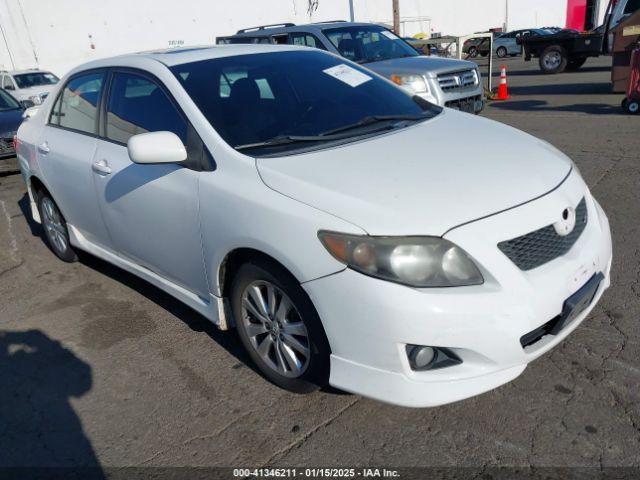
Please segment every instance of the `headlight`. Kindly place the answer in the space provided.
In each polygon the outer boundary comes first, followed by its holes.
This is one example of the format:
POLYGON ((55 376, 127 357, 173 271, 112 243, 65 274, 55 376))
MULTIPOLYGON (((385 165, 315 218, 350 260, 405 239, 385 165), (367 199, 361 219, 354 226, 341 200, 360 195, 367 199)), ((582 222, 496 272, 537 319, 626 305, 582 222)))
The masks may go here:
POLYGON ((40 105, 42 102, 40 95, 32 95, 34 96, 30 96, 29 99, 35 105, 40 105))
POLYGON ((419 94, 424 94, 429 93, 429 89, 425 78, 419 75, 392 75, 391 80, 398 85, 409 91, 410 93, 419 94))
POLYGON ((479 270, 466 252, 447 240, 437 237, 377 237, 350 235, 332 232, 321 231, 318 235, 325 248, 338 260, 353 269, 365 274, 386 280, 415 287, 450 287, 482 284, 484 280, 479 270))

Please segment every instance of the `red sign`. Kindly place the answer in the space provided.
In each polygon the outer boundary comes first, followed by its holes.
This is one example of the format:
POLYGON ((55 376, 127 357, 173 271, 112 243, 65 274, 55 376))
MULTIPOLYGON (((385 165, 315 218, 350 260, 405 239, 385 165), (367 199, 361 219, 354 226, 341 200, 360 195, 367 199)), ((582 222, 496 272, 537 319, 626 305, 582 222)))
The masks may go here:
POLYGON ((585 31, 585 26, 587 7, 587 0, 567 0, 567 13, 566 28, 581 31, 585 31))

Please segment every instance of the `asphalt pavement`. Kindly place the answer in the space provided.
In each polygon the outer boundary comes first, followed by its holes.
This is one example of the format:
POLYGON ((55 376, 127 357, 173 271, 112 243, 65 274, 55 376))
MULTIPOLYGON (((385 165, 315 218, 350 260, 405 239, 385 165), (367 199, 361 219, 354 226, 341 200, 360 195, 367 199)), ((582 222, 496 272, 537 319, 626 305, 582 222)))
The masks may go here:
MULTIPOLYGON (((321 466, 438 467, 459 477, 486 474, 496 467, 514 467, 527 471, 563 466, 591 475, 616 467, 640 467, 640 201, 640 117, 625 116, 619 107, 622 95, 610 93, 608 58, 590 60, 580 72, 548 76, 538 72, 537 65, 518 58, 507 60, 511 100, 490 103, 481 115, 513 126, 552 143, 575 161, 592 191, 610 217, 614 243, 612 285, 588 319, 563 344, 530 365, 517 380, 481 396, 439 408, 415 410, 391 406, 329 389, 305 397, 289 393, 270 384, 253 369, 234 332, 218 332, 207 320, 144 281, 85 254, 76 264, 61 263, 42 242, 40 226, 31 221, 21 175, 0 175, 0 466, 87 466, 113 473, 115 467, 199 467, 321 466)), ((417 470, 408 470, 418 478, 428 478, 417 470)), ((478 162, 486 153, 478 145, 478 162)))

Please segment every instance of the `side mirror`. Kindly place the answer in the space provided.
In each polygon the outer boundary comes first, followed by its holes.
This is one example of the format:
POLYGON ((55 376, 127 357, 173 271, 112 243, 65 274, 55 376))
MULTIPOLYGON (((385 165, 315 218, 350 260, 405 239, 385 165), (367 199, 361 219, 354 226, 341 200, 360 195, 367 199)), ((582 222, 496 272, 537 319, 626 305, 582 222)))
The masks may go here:
POLYGON ((134 163, 143 164, 151 164, 180 163, 187 159, 187 154, 186 149, 179 137, 174 133, 167 131, 160 131, 134 135, 128 140, 127 145, 129 156, 134 163))
POLYGON ((39 109, 39 107, 35 107, 31 107, 25 108, 22 114, 22 118, 26 120, 27 119, 34 117, 37 113, 39 109))

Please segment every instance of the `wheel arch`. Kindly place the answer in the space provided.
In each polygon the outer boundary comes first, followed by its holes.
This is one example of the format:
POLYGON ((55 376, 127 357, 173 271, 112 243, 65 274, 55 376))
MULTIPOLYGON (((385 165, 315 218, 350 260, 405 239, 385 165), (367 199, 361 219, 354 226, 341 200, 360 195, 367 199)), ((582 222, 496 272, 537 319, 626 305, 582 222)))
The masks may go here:
POLYGON ((247 247, 238 247, 228 252, 218 266, 215 278, 216 284, 213 289, 221 294, 225 298, 229 298, 230 288, 235 274, 241 265, 256 259, 260 259, 274 264, 281 268, 294 278, 296 282, 301 283, 295 274, 283 262, 271 255, 259 249, 247 247))
POLYGON ((32 217, 37 223, 42 223, 39 210, 37 205, 39 192, 45 192, 51 196, 51 194, 49 190, 44 183, 39 177, 35 175, 31 175, 27 181, 27 189, 30 202, 32 217))

